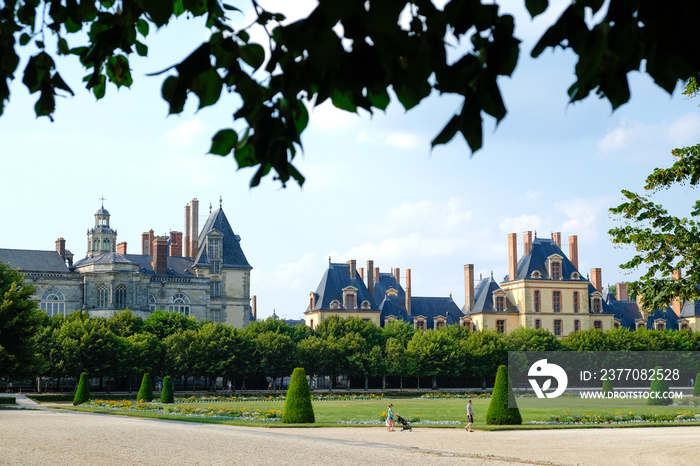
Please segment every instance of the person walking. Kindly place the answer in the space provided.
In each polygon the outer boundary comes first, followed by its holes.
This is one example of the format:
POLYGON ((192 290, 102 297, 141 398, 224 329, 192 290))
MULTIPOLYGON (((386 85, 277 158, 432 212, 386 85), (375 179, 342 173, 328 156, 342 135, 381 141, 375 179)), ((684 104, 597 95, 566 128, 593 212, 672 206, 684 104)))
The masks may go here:
POLYGON ((466 409, 467 411, 468 425, 464 428, 469 432, 474 432, 473 428, 472 430, 473 418, 472 402, 471 398, 468 402, 466 409))
POLYGON ((394 432, 394 424, 395 422, 394 417, 395 413, 393 411, 393 404, 390 403, 388 407, 387 420, 388 424, 387 425, 387 430, 390 432, 394 432))

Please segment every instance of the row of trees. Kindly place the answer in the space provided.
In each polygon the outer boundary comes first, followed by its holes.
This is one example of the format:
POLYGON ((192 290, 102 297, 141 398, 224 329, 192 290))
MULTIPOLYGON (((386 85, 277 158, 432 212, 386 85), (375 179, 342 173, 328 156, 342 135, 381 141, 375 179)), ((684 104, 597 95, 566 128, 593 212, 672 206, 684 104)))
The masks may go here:
POLYGON ((37 340, 41 363, 35 374, 58 378, 75 377, 84 372, 101 379, 138 378, 144 372, 186 377, 205 377, 213 381, 218 377, 236 380, 264 376, 278 378, 290 375, 295 367, 305 367, 307 375, 320 376, 362 378, 391 376, 408 377, 431 377, 434 385, 437 377, 476 377, 482 380, 493 377, 499 365, 507 363, 508 351, 609 350, 700 351, 700 333, 617 329, 605 332, 595 330, 578 332, 560 340, 546 330, 518 329, 506 335, 491 331, 472 332, 457 325, 421 332, 404 322, 393 322, 382 328, 358 318, 328 318, 314 330, 304 325, 291 325, 275 318, 254 322, 242 330, 211 322, 199 322, 175 312, 156 311, 144 320, 126 310, 110 318, 90 318, 84 311, 45 319, 37 340))

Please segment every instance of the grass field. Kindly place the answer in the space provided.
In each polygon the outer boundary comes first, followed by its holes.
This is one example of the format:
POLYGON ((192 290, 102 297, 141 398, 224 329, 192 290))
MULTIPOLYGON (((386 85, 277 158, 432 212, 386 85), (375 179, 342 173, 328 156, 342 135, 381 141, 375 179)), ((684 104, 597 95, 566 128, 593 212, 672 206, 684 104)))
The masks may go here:
MULTIPOLYGON (((391 399, 386 398, 374 400, 316 401, 313 404, 316 422, 313 426, 322 427, 361 426, 362 424, 347 424, 340 421, 379 421, 391 401, 394 405, 394 410, 407 420, 418 419, 437 422, 444 421, 459 421, 461 424, 426 425, 414 422, 413 427, 463 428, 466 424, 466 399, 432 399, 410 398, 391 399)), ((523 426, 488 426, 484 420, 490 401, 489 399, 473 399, 473 408, 475 416, 474 428, 485 430, 514 429, 601 427, 600 424, 568 425, 546 425, 530 424, 530 421, 546 421, 552 416, 620 415, 629 413, 642 414, 651 413, 673 417, 682 413, 700 413, 700 409, 695 407, 647 406, 644 402, 637 400, 596 400, 582 408, 580 400, 569 398, 548 399, 546 404, 529 403, 528 399, 519 400, 523 422, 523 426)), ((269 427, 287 427, 291 425, 278 422, 227 420, 209 418, 176 416, 150 411, 107 410, 98 408, 65 406, 67 409, 163 419, 175 419, 196 422, 211 422, 238 425, 269 427)), ((205 408, 230 408, 239 409, 244 408, 250 411, 284 410, 284 401, 246 401, 242 402, 182 402, 182 407, 205 408)), ((661 425, 671 425, 675 423, 640 423, 636 424, 609 424, 614 427, 661 425)), ((684 422, 677 425, 700 425, 700 422, 684 422)))

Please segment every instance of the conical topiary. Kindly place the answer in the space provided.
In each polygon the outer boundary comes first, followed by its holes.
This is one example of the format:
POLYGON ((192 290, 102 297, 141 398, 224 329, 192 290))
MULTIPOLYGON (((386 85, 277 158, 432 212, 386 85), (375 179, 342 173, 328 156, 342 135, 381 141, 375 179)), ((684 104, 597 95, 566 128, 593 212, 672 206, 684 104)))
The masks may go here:
POLYGON ((667 380, 663 376, 663 369, 658 365, 654 370, 654 380, 651 381, 649 396, 647 403, 649 405, 670 405, 673 400, 663 396, 669 392, 669 385, 667 380))
POLYGON ((511 383, 508 373, 507 366, 501 365, 498 369, 490 404, 486 414, 486 423, 489 425, 517 425, 522 424, 522 419, 513 394, 511 383), (509 399, 513 408, 509 407, 509 399))
POLYGON ((315 423, 315 418, 311 401, 311 397, 309 385, 306 376, 304 368, 295 368, 292 375, 289 387, 288 387, 282 420, 283 423, 315 423))
POLYGON ((86 373, 82 373, 79 380, 78 387, 77 387, 73 402, 73 405, 77 406, 86 402, 91 398, 91 392, 90 394, 89 384, 86 373))
POLYGON ((614 393, 614 389, 611 380, 607 379, 603 381, 602 392, 604 395, 605 393, 607 397, 607 393, 614 393))
POLYGON ((165 376, 163 383, 163 388, 161 393, 160 402, 163 403, 174 403, 174 389, 172 380, 170 376, 165 376))
POLYGON ((696 376, 694 383, 693 394, 693 396, 700 396, 700 374, 699 372, 696 376))
POLYGON ((143 377, 140 389, 137 396, 137 401, 145 401, 149 402, 153 400, 153 390, 151 380, 150 373, 145 373, 143 377))

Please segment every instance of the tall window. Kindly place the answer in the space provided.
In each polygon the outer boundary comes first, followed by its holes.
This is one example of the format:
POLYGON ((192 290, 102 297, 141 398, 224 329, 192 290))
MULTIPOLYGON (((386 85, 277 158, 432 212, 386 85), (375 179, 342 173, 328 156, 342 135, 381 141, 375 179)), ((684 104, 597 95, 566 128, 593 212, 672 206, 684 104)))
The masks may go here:
POLYGON ((118 285, 115 289, 115 300, 114 298, 115 305, 115 309, 121 310, 126 309, 127 305, 126 301, 127 295, 127 290, 126 286, 122 284, 123 285, 118 285))
POLYGON ((574 321, 574 331, 576 332, 580 330, 580 322, 578 319, 574 321))
POLYGON ((97 287, 97 309, 105 309, 109 307, 109 288, 105 285, 101 285, 97 287))
POLYGON ((579 311, 579 292, 575 291, 573 293, 573 303, 574 313, 578 313, 579 311))
POLYGON ((539 290, 535 290, 534 293, 534 306, 535 312, 540 312, 541 303, 540 296, 540 292, 539 290))
POLYGON ((498 333, 505 333, 505 320, 500 320, 500 319, 496 321, 496 329, 498 333))
POLYGON ((561 336, 562 334, 562 320, 558 319, 554 320, 554 335, 557 336, 561 336))
POLYGON ((220 272, 220 262, 217 260, 216 260, 211 263, 210 273, 213 274, 219 274, 220 272))
POLYGON ((148 298, 149 311, 153 313, 156 309, 156 300, 155 296, 151 293, 149 293, 148 298))
POLYGON ((553 312, 557 312, 557 313, 561 311, 561 291, 553 291, 552 300, 553 308, 553 312))
POLYGON ((504 311, 505 306, 504 305, 504 301, 505 301, 503 296, 497 296, 496 299, 496 310, 499 311, 504 311))
POLYGON ((189 316, 190 312, 190 302, 189 297, 184 294, 180 293, 176 293, 170 298, 170 302, 168 310, 178 312, 185 315, 185 316, 189 316))
POLYGON ((600 313, 601 311, 601 300, 598 298, 594 298, 593 301, 593 312, 596 313, 600 313))
POLYGON ((553 280, 557 280, 561 279, 561 263, 559 262, 554 262, 554 260, 551 264, 551 277, 553 280))
POLYGON ((535 329, 540 329, 541 327, 541 320, 539 319, 535 319, 535 329))
POLYGON ((357 309, 357 297, 356 293, 357 289, 353 287, 349 287, 343 290, 343 305, 345 309, 357 309))
POLYGON ((221 242, 220 238, 209 238, 209 245, 208 249, 209 259, 221 259, 221 242))
POLYGON ((65 297, 61 291, 54 289, 49 289, 42 294, 40 305, 40 309, 43 310, 51 317, 55 315, 61 314, 65 315, 65 297))
POLYGON ((211 297, 213 298, 217 298, 221 297, 221 282, 219 281, 213 281, 211 282, 210 283, 211 293, 211 297))

